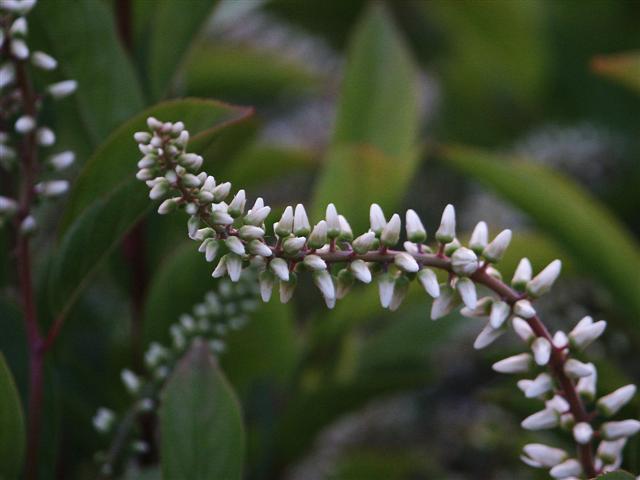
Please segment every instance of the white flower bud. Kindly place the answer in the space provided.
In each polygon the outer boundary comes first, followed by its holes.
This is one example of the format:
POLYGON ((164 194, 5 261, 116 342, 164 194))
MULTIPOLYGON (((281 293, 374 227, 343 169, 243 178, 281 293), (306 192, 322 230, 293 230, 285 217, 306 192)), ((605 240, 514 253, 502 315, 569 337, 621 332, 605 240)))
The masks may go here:
POLYGON ((553 478, 564 479, 566 480, 569 477, 579 477, 582 473, 582 469, 581 465, 579 461, 575 459, 569 459, 555 466, 550 470, 550 474, 553 478))
POLYGON ((554 334, 553 339, 553 345, 557 348, 561 349, 566 348, 569 342, 569 340, 566 334, 562 331, 558 331, 554 334))
POLYGON ((315 284, 318 288, 323 296, 326 304, 328 308, 332 308, 335 306, 336 296, 335 286, 331 274, 326 270, 317 270, 313 272, 313 279, 315 284))
POLYGON ((173 212, 177 207, 177 202, 174 198, 170 198, 163 201, 158 208, 157 212, 161 215, 167 214, 173 212))
POLYGON ((497 372, 506 374, 523 373, 528 372, 532 365, 532 356, 528 353, 521 353, 504 359, 493 364, 492 368, 497 372))
POLYGON ((212 277, 215 278, 220 278, 226 275, 228 271, 227 268, 226 261, 227 263, 227 255, 226 255, 221 258, 216 267, 213 271, 212 273, 212 277))
POLYGON ((280 219, 275 227, 275 234, 282 238, 286 237, 292 233, 293 227, 294 216, 293 215, 293 209, 291 206, 287 206, 284 211, 280 219))
POLYGON ((547 446, 542 444, 527 444, 523 449, 525 455, 537 463, 540 467, 549 468, 554 467, 568 458, 568 454, 564 450, 547 446))
POLYGON ((136 177, 138 180, 145 181, 149 181, 153 179, 154 178, 154 174, 152 170, 150 169, 145 168, 141 169, 137 172, 136 177))
POLYGON ((461 298, 466 307, 470 309, 474 309, 477 304, 477 294, 475 285, 473 281, 465 277, 457 279, 455 286, 460 295, 461 298))
POLYGON ((47 127, 42 127, 37 130, 36 137, 37 143, 41 146, 47 147, 51 146, 55 143, 56 139, 55 133, 51 129, 47 127))
POLYGON ((597 380, 597 370, 595 366, 591 363, 587 364, 590 371, 590 375, 582 377, 579 379, 576 385, 576 389, 580 395, 590 400, 594 399, 596 394, 597 380))
POLYGON ((263 302, 268 302, 271 297, 274 283, 275 279, 274 274, 270 271, 266 270, 259 273, 259 285, 261 298, 263 302))
POLYGON ((452 270, 457 274, 464 276, 471 276, 479 268, 477 256, 472 250, 465 247, 462 247, 455 250, 451 257, 452 270))
POLYGON ((108 433, 111 429, 115 421, 115 414, 109 409, 100 407, 97 411, 96 414, 92 419, 92 422, 95 429, 100 433, 108 433))
POLYGON ((273 253, 270 247, 258 239, 254 239, 249 242, 247 246, 249 253, 263 257, 270 257, 273 253))
POLYGON ((401 220, 398 214, 393 214, 389 221, 385 226, 382 231, 380 235, 380 239, 383 244, 388 247, 391 247, 397 244, 399 240, 401 228, 401 220))
POLYGON ((293 237, 285 240, 283 244, 283 248, 286 254, 290 256, 293 256, 298 254, 304 246, 307 240, 303 237, 293 237))
POLYGON ((340 231, 339 240, 348 241, 353 241, 353 232, 351 226, 343 215, 339 215, 340 231))
POLYGON ((326 216, 327 230, 327 234, 330 239, 337 238, 340 234, 340 223, 338 214, 335 205, 331 202, 326 208, 326 216))
POLYGON ((549 374, 545 373, 540 373, 534 380, 529 383, 524 391, 526 398, 533 398, 538 397, 545 394, 553 389, 553 379, 549 374))
POLYGON ((597 457, 602 460, 606 464, 612 464, 616 462, 621 456, 623 450, 627 442, 627 438, 625 437, 612 441, 602 441, 599 445, 597 451, 597 457))
POLYGON ((469 242, 469 247, 478 255, 482 254, 483 250, 487 246, 488 242, 488 229, 487 225, 483 220, 477 224, 472 232, 469 242))
POLYGON ((349 268, 355 277, 361 282, 366 283, 370 283, 372 279, 372 275, 370 270, 367 264, 363 260, 357 259, 349 263, 349 268))
POLYGON ((225 241, 225 245, 229 250, 237 255, 243 255, 246 253, 244 245, 242 241, 238 237, 234 236, 229 236, 225 241))
POLYGON ((325 220, 321 220, 313 229, 308 239, 308 244, 310 248, 317 249, 322 248, 327 242, 327 223, 325 220))
POLYGON ((548 408, 537 412, 524 419, 521 423, 522 428, 529 430, 538 430, 554 428, 558 425, 560 416, 556 410, 548 408))
POLYGON ((435 299, 440 296, 440 286, 438 282, 437 276, 433 270, 426 268, 422 268, 418 273, 417 277, 423 287, 428 295, 435 299))
POLYGON ((389 305, 389 310, 396 311, 401 305, 408 292, 409 284, 409 280, 403 275, 396 279, 394 284, 393 293, 391 301, 389 305))
POLYGON ((6 62, 0 68, 0 90, 11 84, 15 79, 15 68, 12 63, 6 62))
POLYGON ((320 257, 311 253, 310 255, 305 256, 304 261, 303 259, 303 264, 311 270, 327 270, 327 265, 324 260, 320 257))
POLYGON ((633 419, 611 422, 606 422, 601 426, 600 431, 602 438, 609 440, 618 440, 618 439, 630 437, 640 432, 640 421, 633 419))
POLYGON ((495 263, 501 260, 510 243, 512 235, 511 230, 507 229, 499 233, 484 249, 482 254, 485 259, 491 263, 495 263))
POLYGON ((190 238, 195 240, 200 226, 200 218, 196 216, 191 216, 193 217, 190 217, 187 223, 189 239, 190 238))
MULTIPOLYGON (((195 175, 189 173, 182 175, 182 182, 185 186, 193 188, 196 188, 201 186, 201 182, 199 178, 195 175)), ((215 198, 215 190, 214 192, 214 200, 215 198)))
POLYGON ((593 435, 593 429, 589 423, 585 422, 581 422, 576 424, 573 428, 573 434, 575 441, 579 444, 583 445, 588 443, 592 441, 593 435))
POLYGON ((589 364, 584 363, 570 357, 565 363, 564 368, 564 372, 570 377, 576 379, 588 376, 592 374, 592 369, 589 364))
POLYGON ((59 171, 67 168, 73 164, 75 160, 75 156, 74 152, 70 151, 65 151, 53 155, 49 157, 48 162, 53 168, 54 170, 59 171))
POLYGON ((417 213, 413 209, 409 209, 406 213, 406 231, 408 240, 414 243, 422 243, 426 240, 427 236, 426 231, 417 213))
POLYGON ((24 115, 19 118, 18 119, 15 124, 15 131, 21 134, 26 134, 32 131, 36 127, 36 122, 34 118, 28 115, 24 115))
POLYGON ((560 274, 562 264, 560 260, 554 260, 529 282, 527 284, 526 289, 528 294, 533 297, 536 298, 548 292, 560 274))
POLYGON ((151 189, 149 193, 149 198, 152 200, 156 200, 160 199, 166 195, 169 191, 169 185, 167 181, 163 181, 155 184, 151 189))
POLYGON ((510 306, 504 301, 495 301, 491 304, 490 317, 490 322, 493 328, 500 328, 508 318, 511 310, 510 306))
POLYGON ((417 272, 420 268, 416 260, 412 256, 405 252, 400 252, 394 256, 394 262, 396 266, 405 272, 413 273, 417 272))
POLYGON ((533 342, 531 346, 534 356, 535 361, 538 365, 543 366, 547 365, 550 359, 552 348, 551 343, 547 339, 542 337, 537 337, 533 342))
POLYGON ((288 302, 292 297, 295 291, 295 288, 297 284, 297 278, 295 274, 291 272, 290 276, 289 281, 280 281, 279 288, 279 292, 280 302, 284 304, 288 303, 288 302))
POLYGON ((13 21, 9 31, 12 36, 26 36, 28 32, 28 25, 25 17, 20 17, 13 21))
POLYGON ((230 203, 228 208, 228 212, 233 218, 238 217, 243 214, 245 208, 246 202, 246 195, 244 190, 239 190, 234 197, 230 203))
POLYGON ((66 80, 53 84, 49 85, 47 89, 48 93, 55 99, 60 99, 70 95, 74 93, 77 89, 78 85, 77 81, 73 80, 66 80))
POLYGON ((447 243, 452 242, 456 235, 456 221, 455 210, 452 204, 448 204, 445 208, 443 212, 440 225, 435 235, 438 242, 443 243, 447 243))
POLYGON ((21 60, 26 60, 29 56, 29 49, 25 41, 21 39, 17 38, 12 38, 10 45, 11 53, 16 59, 21 60))
POLYGON ((18 203, 14 200, 8 197, 0 196, 0 215, 12 215, 17 211, 18 207, 18 203))
POLYGON ((515 315, 527 319, 534 317, 536 315, 536 311, 528 300, 519 300, 514 304, 513 309, 515 315))
POLYGON ((473 345, 475 349, 479 350, 484 348, 488 346, 505 333, 506 329, 494 329, 489 322, 484 328, 477 337, 473 345))
POLYGON ((67 192, 69 186, 69 182, 65 180, 53 180, 41 182, 35 185, 34 190, 40 195, 47 197, 56 197, 62 195, 67 192))
POLYGON ((376 243, 376 234, 372 231, 365 233, 354 239, 352 246, 355 252, 360 254, 364 254, 373 249, 376 243))
POLYGON ((533 341, 536 336, 526 320, 519 317, 514 317, 512 321, 512 325, 516 333, 524 342, 529 343, 533 341))
POLYGON ((462 246, 461 245, 460 241, 456 238, 454 238, 452 242, 447 243, 444 247, 444 251, 445 255, 450 256, 458 249, 462 246))
POLYGON ((294 215, 293 229, 293 233, 297 236, 307 237, 310 233, 311 229, 308 217, 305 209, 302 204, 297 204, 295 208, 294 215))
POLYGON ((603 334, 607 325, 606 321, 601 320, 593 323, 592 317, 587 316, 582 319, 570 333, 569 338, 571 343, 575 348, 584 349, 603 334))
POLYGON ((546 401, 545 405, 546 408, 554 410, 560 414, 563 414, 569 412, 570 408, 569 404, 565 398, 559 395, 554 395, 551 399, 546 401))
POLYGON ((371 230, 376 236, 380 236, 386 224, 386 220, 382 209, 379 205, 374 203, 370 208, 370 220, 371 230))
POLYGON ((270 261, 269 266, 271 270, 281 281, 286 282, 289 280, 289 268, 286 261, 281 258, 275 258, 270 261))
POLYGON ((23 219, 20 225, 19 230, 22 235, 28 235, 34 232, 37 227, 37 223, 35 219, 32 215, 29 215, 23 219))
POLYGON ((342 268, 339 272, 337 276, 336 287, 336 298, 339 299, 344 298, 350 290, 354 283, 354 276, 350 270, 342 268))
POLYGON ((142 144, 147 144, 151 141, 152 137, 152 136, 149 132, 145 131, 140 131, 135 133, 134 134, 134 139, 137 143, 142 144))
POLYGON ((121 379, 129 393, 136 394, 139 390, 141 386, 140 380, 135 373, 128 369, 124 369, 121 373, 121 379))
POLYGON ((258 226, 262 225, 268 216, 271 210, 271 208, 267 206, 264 206, 259 208, 250 210, 247 215, 243 218, 245 224, 251 225, 258 226))
POLYGON ((531 280, 532 274, 532 267, 530 261, 526 258, 522 258, 519 263, 512 279, 511 284, 514 288, 521 291, 525 289, 527 284, 531 280))
POLYGON ((251 240, 263 238, 266 232, 261 228, 253 225, 244 225, 238 230, 238 234, 241 239, 246 240, 251 240))
POLYGON ((395 280, 391 274, 387 273, 384 273, 377 276, 380 302, 383 308, 389 308, 393 295, 394 288, 395 284, 395 280))
POLYGON ((225 255, 226 259, 226 267, 228 275, 232 282, 237 282, 240 278, 242 271, 242 257, 236 254, 230 253, 225 255))
POLYGON ((219 202, 223 201, 229 194, 232 186, 230 182, 225 182, 219 185, 214 188, 212 192, 214 196, 214 201, 219 202))
POLYGON ((627 404, 634 396, 636 392, 636 385, 630 384, 620 388, 609 394, 600 398, 597 403, 598 410, 606 416, 613 416, 627 404))
POLYGON ((212 212, 211 217, 211 223, 218 225, 231 225, 234 220, 228 213, 224 211, 217 210, 212 212))
POLYGON ((431 312, 431 319, 436 320, 442 318, 450 313, 459 305, 460 301, 459 297, 453 289, 446 285, 441 287, 440 288, 440 294, 433 302, 431 312))

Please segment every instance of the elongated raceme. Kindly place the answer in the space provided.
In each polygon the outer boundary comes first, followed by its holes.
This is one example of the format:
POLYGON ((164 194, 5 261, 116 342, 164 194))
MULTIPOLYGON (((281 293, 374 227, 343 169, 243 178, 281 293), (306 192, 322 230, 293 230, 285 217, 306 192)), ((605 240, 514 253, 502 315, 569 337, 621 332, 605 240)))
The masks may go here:
POLYGON ((462 315, 485 319, 486 324, 473 346, 484 349, 512 327, 525 344, 525 352, 494 363, 497 372, 514 374, 535 373, 535 379, 523 379, 519 385, 527 397, 543 400, 543 409, 521 421, 525 429, 565 428, 571 431, 576 444, 577 458, 572 458, 564 451, 538 444, 525 446, 522 458, 530 466, 549 469, 553 478, 589 478, 619 465, 622 447, 615 449, 605 441, 619 441, 638 432, 640 423, 635 420, 601 423, 601 416, 615 414, 635 395, 635 387, 628 386, 605 397, 598 404, 599 410, 588 408, 587 401, 595 401, 597 372, 594 365, 571 358, 572 348, 583 349, 603 333, 606 323, 583 320, 569 335, 559 332, 552 336, 540 319, 532 302, 550 290, 560 274, 561 262, 557 259, 535 276, 527 259, 521 260, 510 287, 501 281, 502 275, 494 266, 505 254, 512 237, 511 230, 503 230, 490 242, 487 224, 480 222, 475 228, 467 248, 456 238, 456 214, 452 204, 445 207, 440 225, 435 234, 437 245, 433 251, 426 243, 427 232, 415 211, 406 211, 406 242, 398 249, 402 230, 401 216, 394 213, 388 219, 379 204, 370 205, 370 231, 354 235, 346 219, 332 203, 327 206, 325 218, 312 225, 302 204, 286 207, 279 220, 270 225, 266 223, 271 210, 260 197, 246 212, 246 193, 240 189, 231 199, 231 186, 200 170, 202 159, 186 151, 189 135, 181 122, 171 123, 148 118, 149 132, 138 132, 135 137, 143 156, 137 177, 149 186, 151 199, 165 199, 158 210, 161 215, 182 207, 189 216, 188 234, 206 254, 211 242, 223 245, 213 277, 228 275, 235 282, 243 269, 258 269, 261 298, 267 302, 278 282, 281 302, 292 298, 299 274, 308 271, 330 309, 347 293, 355 280, 366 283, 376 279, 381 305, 393 310, 400 306, 411 282, 417 281, 433 299, 431 318, 435 321, 461 308, 462 315), (449 280, 439 284, 435 270, 445 271, 449 280), (491 292, 490 296, 478 297, 478 285, 491 292), (604 438, 596 453, 594 449, 595 438, 604 438))

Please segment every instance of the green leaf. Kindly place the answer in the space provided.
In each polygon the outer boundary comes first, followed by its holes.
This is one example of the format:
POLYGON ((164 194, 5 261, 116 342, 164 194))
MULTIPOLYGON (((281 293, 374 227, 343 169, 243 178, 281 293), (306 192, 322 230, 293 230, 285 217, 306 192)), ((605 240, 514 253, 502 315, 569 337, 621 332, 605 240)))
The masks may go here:
POLYGON ((621 471, 617 471, 615 472, 611 472, 597 477, 598 480, 635 480, 635 477, 631 474, 627 472, 621 471))
POLYGON ((553 238, 557 240, 574 259, 576 267, 589 272, 601 281, 602 285, 616 295, 620 309, 628 311, 627 325, 632 328, 637 327, 640 316, 640 297, 637 292, 640 281, 640 248, 623 226, 598 200, 568 178, 546 167, 512 159, 477 150, 460 147, 447 147, 442 150, 442 158, 449 165, 464 173, 481 181, 528 214, 553 238))
POLYGON ((244 456, 245 440, 240 407, 235 395, 204 342, 195 342, 191 349, 179 363, 162 393, 160 413, 162 477, 174 480, 206 480, 217 479, 232 480, 241 478, 244 456))
POLYGON ((145 119, 151 114, 163 120, 183 120, 193 135, 189 150, 200 153, 206 149, 223 133, 232 126, 246 119, 252 114, 252 110, 206 100, 187 99, 161 103, 141 113, 117 129, 97 151, 85 166, 74 186, 68 206, 63 219, 62 236, 57 255, 53 262, 50 280, 50 294, 54 313, 64 312, 70 307, 88 279, 102 260, 114 247, 131 226, 151 208, 152 204, 148 199, 146 186, 135 179, 136 162, 140 155, 132 136, 135 131, 145 129, 145 119))
POLYGON ((632 89, 637 93, 640 93, 640 51, 629 52, 611 55, 598 56, 593 59, 592 64, 592 69, 596 72, 632 89))
POLYGON ((369 10, 355 32, 348 54, 348 60, 332 144, 315 190, 313 214, 322 218, 327 203, 332 202, 347 216, 356 230, 365 228, 370 203, 376 201, 389 210, 397 206, 402 198, 416 165, 417 153, 415 143, 419 122, 417 79, 415 66, 400 35, 382 4, 376 3, 369 10))
POLYGON ((75 96, 82 117, 94 144, 98 144, 117 126, 143 107, 143 99, 138 79, 119 41, 115 27, 115 21, 107 4, 99 0, 85 0, 71 3, 62 7, 59 2, 39 2, 33 13, 39 27, 45 33, 47 40, 46 51, 55 55, 61 62, 61 71, 69 78, 77 79, 79 86, 75 96))
POLYGON ((189 48, 197 34, 208 18, 210 13, 217 4, 219 0, 190 0, 187 6, 183 0, 155 0, 150 8, 146 8, 146 13, 151 17, 149 27, 149 40, 147 72, 147 76, 150 86, 151 97, 156 100, 163 98, 166 94, 171 82, 184 59, 189 48))
POLYGON ((14 381, 3 354, 0 351, 0 479, 12 480, 18 478, 24 461, 25 431, 22 408, 19 395, 14 381))

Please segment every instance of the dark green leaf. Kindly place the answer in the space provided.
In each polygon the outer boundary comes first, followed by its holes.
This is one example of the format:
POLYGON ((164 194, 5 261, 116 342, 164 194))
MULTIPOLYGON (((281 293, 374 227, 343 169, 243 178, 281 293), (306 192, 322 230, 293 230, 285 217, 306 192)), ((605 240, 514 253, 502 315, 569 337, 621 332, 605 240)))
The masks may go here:
POLYGON ((240 407, 235 395, 204 342, 195 342, 191 349, 179 363, 162 393, 160 410, 161 452, 163 478, 175 480, 208 480, 217 479, 232 480, 241 478, 245 445, 244 432, 240 407))
POLYGON ((634 476, 629 473, 622 471, 616 471, 618 472, 613 472, 602 475, 597 477, 598 480, 634 480, 635 478, 634 476))
POLYGON ((156 100, 163 98, 194 39, 218 1, 214 0, 189 0, 188 5, 182 0, 155 0, 147 11, 150 16, 149 33, 149 46, 147 56, 147 77, 150 84, 151 97, 156 100))
POLYGON ((326 204, 333 201, 339 210, 347 215, 356 230, 365 228, 370 203, 374 201, 389 209, 396 207, 402 198, 416 164, 417 154, 415 143, 419 120, 416 70, 405 46, 389 15, 381 4, 376 3, 369 10, 357 29, 348 53, 348 60, 333 140, 324 169, 319 178, 314 197, 313 208, 316 217, 323 216, 326 204))
POLYGON ((640 248, 627 231, 607 209, 587 192, 569 179, 546 167, 506 158, 481 151, 458 147, 443 148, 442 157, 447 164, 481 181, 531 216, 549 235, 557 240, 573 258, 576 267, 589 271, 608 289, 617 297, 620 309, 630 313, 627 325, 634 328, 640 316, 640 297, 637 292, 640 281, 640 248))
POLYGON ((3 354, 0 351, 0 479, 10 480, 18 478, 24 461, 25 432, 22 408, 19 395, 14 381, 3 354))

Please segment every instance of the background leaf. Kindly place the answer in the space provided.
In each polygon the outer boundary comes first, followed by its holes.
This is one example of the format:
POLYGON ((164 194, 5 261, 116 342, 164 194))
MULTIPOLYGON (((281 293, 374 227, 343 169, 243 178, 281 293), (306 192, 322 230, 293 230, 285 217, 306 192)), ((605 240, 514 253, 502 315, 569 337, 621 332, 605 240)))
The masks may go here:
POLYGON ((348 54, 348 63, 344 78, 334 134, 324 167, 316 186, 313 201, 313 211, 316 218, 324 216, 324 209, 327 203, 334 202, 339 210, 355 223, 351 226, 358 231, 363 229, 367 221, 369 205, 374 199, 389 209, 397 206, 414 170, 417 158, 415 144, 419 120, 416 70, 403 41, 382 4, 376 2, 368 11, 356 30, 348 54))
POLYGON ((0 351, 0 478, 10 480, 18 478, 24 461, 25 435, 24 419, 19 395, 14 381, 3 354, 0 351))
POLYGON ((598 56, 593 59, 592 63, 592 67, 595 72, 610 78, 632 89, 640 94, 640 51, 633 52, 623 53, 612 55, 598 56))
POLYGON ((613 472, 602 475, 597 477, 598 480, 634 480, 634 476, 626 472, 620 471, 616 471, 618 472, 613 472))
POLYGON ((244 455, 244 434, 239 403, 230 387, 204 342, 196 342, 179 364, 162 393, 160 415, 162 472, 164 478, 175 480, 202 480, 219 479, 232 480, 241 478, 244 455))

